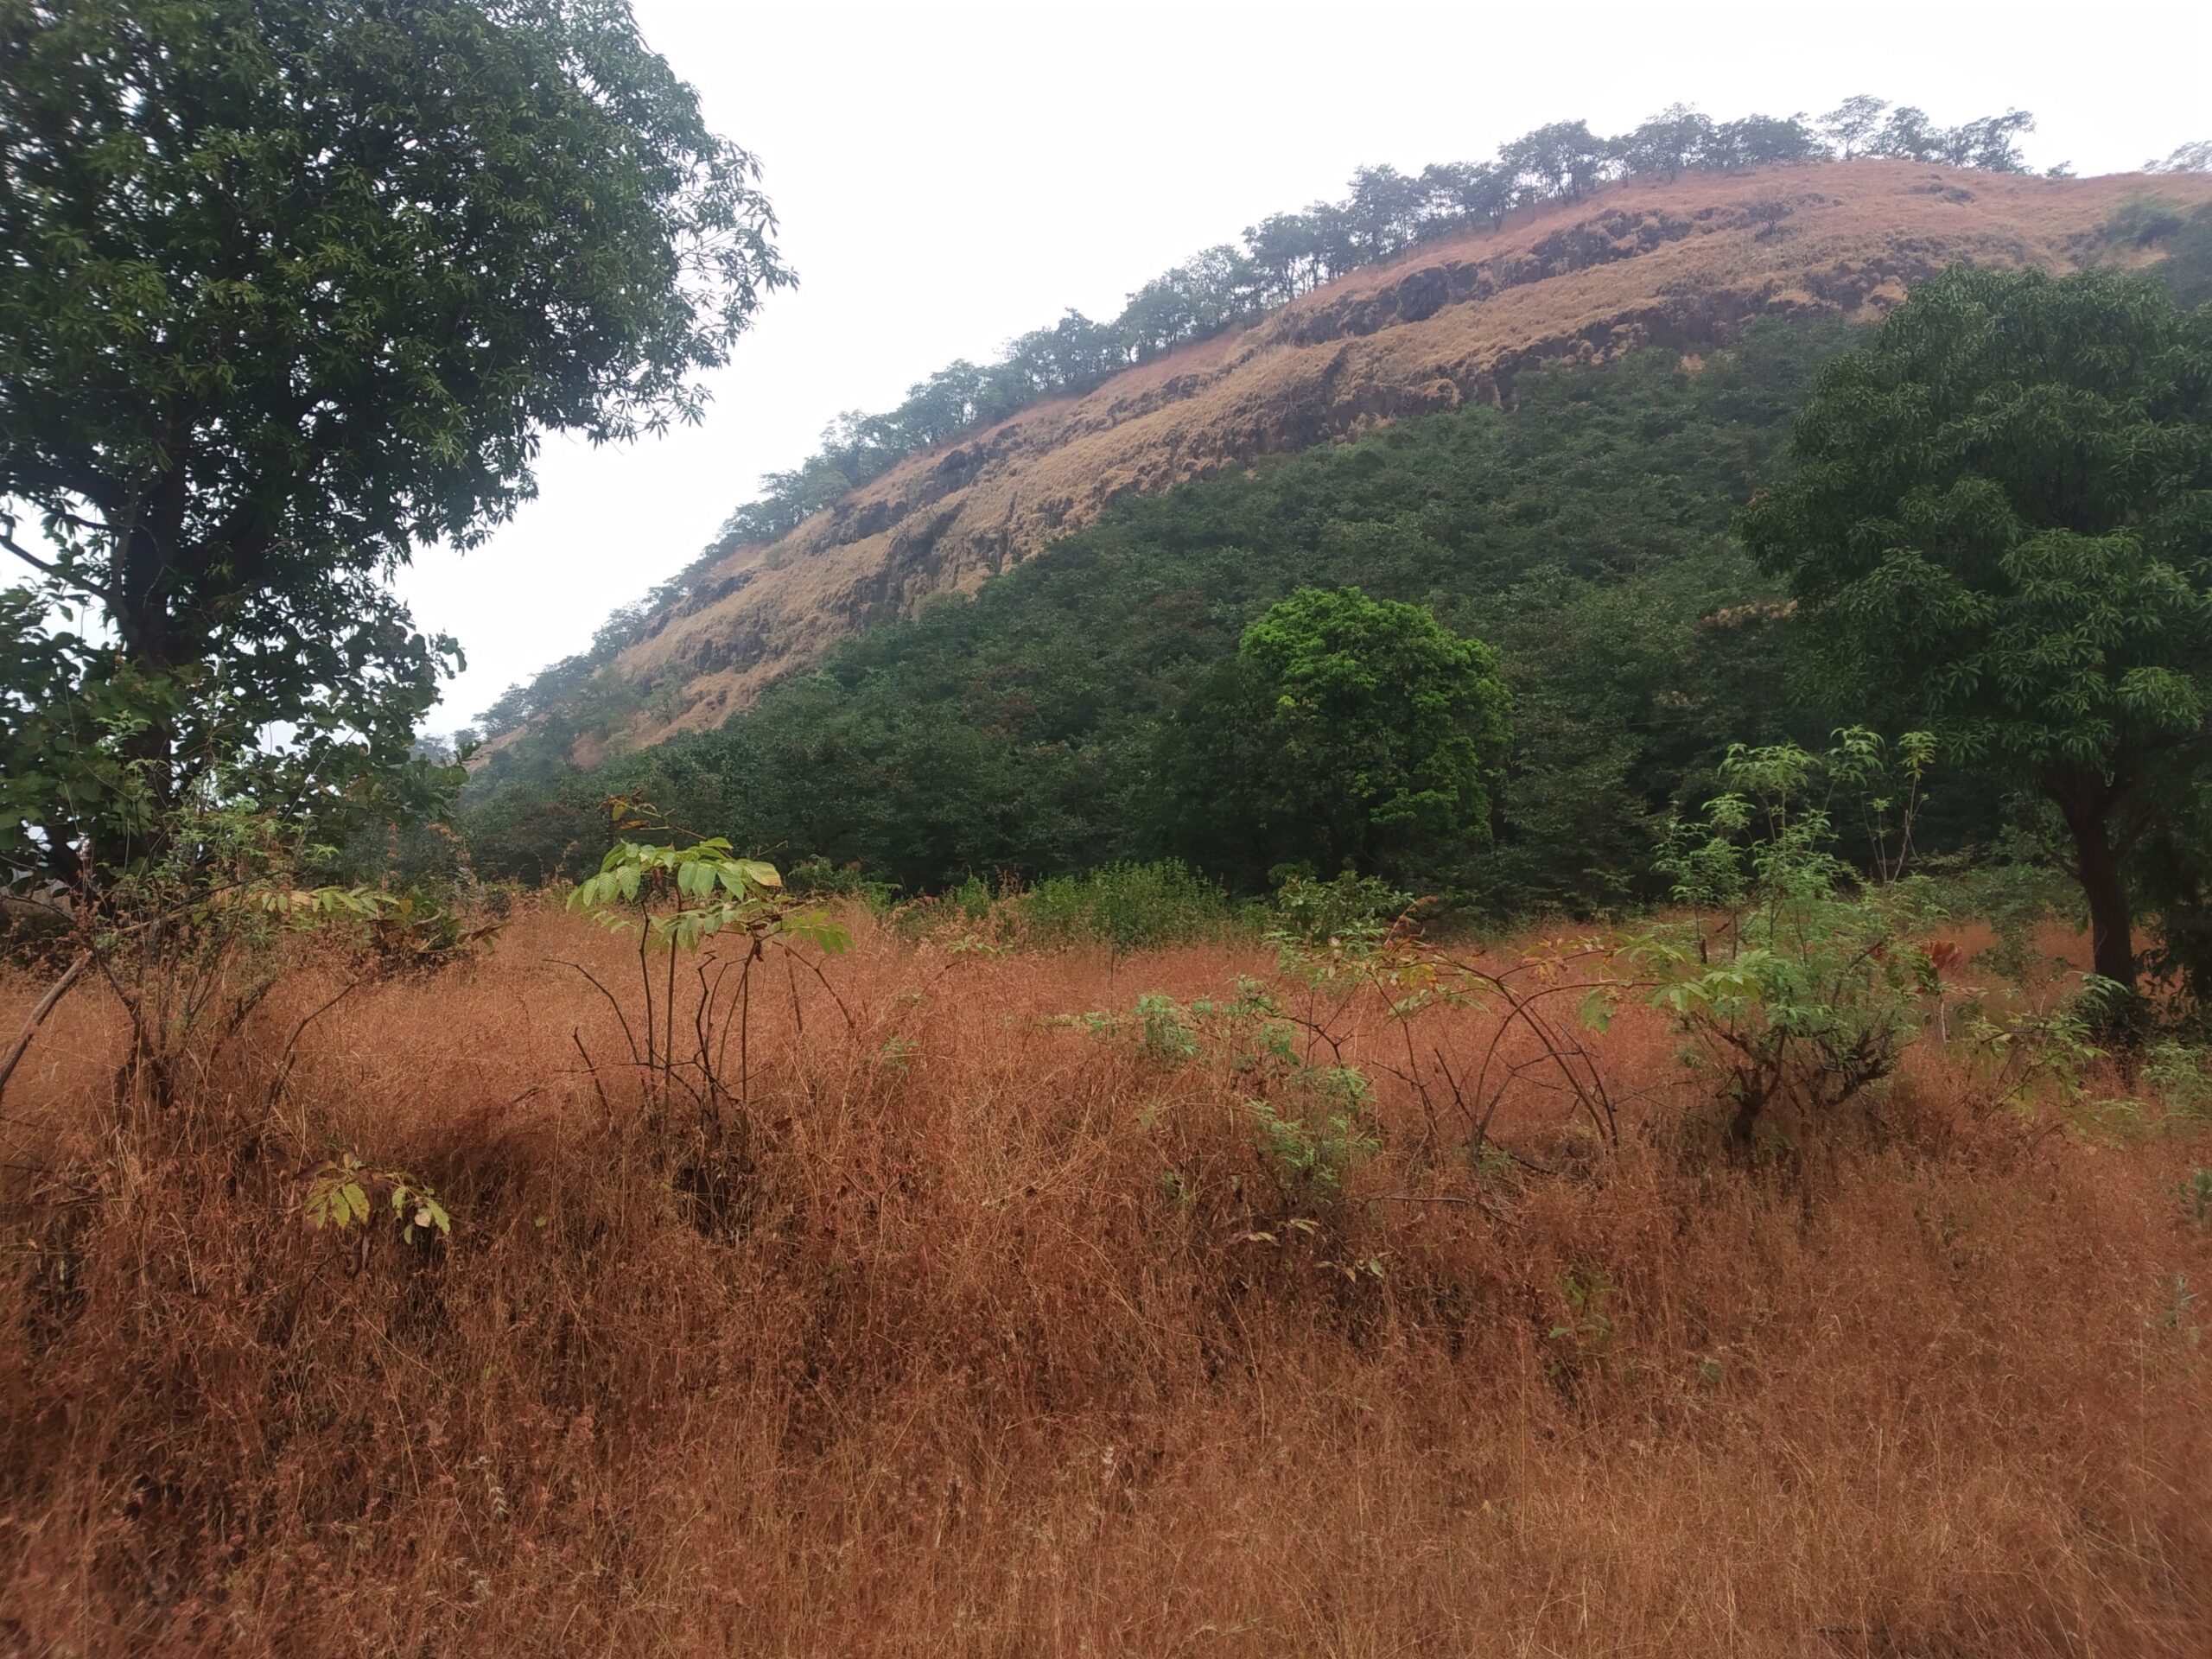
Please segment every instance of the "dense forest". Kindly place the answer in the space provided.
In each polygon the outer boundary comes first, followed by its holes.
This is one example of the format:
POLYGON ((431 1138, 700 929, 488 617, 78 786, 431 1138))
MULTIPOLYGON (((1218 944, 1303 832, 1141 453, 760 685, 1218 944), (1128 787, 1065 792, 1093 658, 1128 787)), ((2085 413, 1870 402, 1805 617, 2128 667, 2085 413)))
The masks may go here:
POLYGON ((478 718, 486 734, 499 734, 555 707, 639 636, 655 611, 682 598, 709 567, 740 545, 772 541, 905 458, 1006 419, 1045 398, 1086 393, 1124 369, 1237 326, 1360 267, 1390 261, 1427 239, 1497 226, 1515 210, 1583 197, 1609 181, 1862 158, 1914 161, 2013 173, 2026 168, 2018 141, 2035 126, 2031 114, 2016 109, 1945 128, 1917 108, 1859 95, 1816 120, 1755 114, 1724 123, 1676 104, 1624 134, 1603 137, 1580 119, 1550 123, 1503 145, 1489 162, 1433 163, 1411 175, 1387 164, 1357 168, 1341 200, 1270 215, 1243 231, 1239 242, 1210 247, 1138 288, 1117 318, 1097 322, 1077 311, 1014 338, 995 364, 955 361, 912 387, 905 401, 889 412, 846 412, 823 434, 820 450, 797 467, 765 476, 759 497, 736 509, 696 562, 603 624, 589 649, 511 689, 478 718))

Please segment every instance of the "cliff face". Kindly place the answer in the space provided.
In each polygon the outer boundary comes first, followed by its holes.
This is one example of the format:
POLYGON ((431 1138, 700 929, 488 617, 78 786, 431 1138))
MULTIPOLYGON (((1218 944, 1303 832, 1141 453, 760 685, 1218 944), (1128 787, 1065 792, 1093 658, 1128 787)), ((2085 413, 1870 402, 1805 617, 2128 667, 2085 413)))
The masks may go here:
POLYGON ((1637 346, 1692 348, 1722 342, 1760 316, 1879 315, 1918 281, 1955 262, 2063 269, 2155 258, 2157 250, 2112 245, 2101 229, 2130 199, 2147 190, 2188 206, 2212 199, 2212 175, 2054 181, 1892 162, 1853 162, 1637 183, 1529 213, 1498 232, 1438 241, 1310 294, 1254 326, 1128 371, 1089 396, 1043 404, 950 447, 912 457, 773 543, 735 549, 606 671, 660 693, 628 734, 640 743, 720 722, 775 679, 810 666, 840 636, 912 609, 931 594, 972 588, 1130 491, 1153 492, 1397 417, 1478 402, 1510 404, 1516 373, 1545 359, 1599 360, 1637 346))

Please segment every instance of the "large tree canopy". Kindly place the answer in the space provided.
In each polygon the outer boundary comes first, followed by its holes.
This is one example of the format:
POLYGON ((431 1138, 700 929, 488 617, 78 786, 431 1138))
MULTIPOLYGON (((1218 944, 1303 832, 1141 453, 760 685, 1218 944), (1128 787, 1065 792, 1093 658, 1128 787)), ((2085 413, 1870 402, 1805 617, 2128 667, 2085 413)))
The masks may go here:
POLYGON ((2125 861, 2168 821, 2212 753, 2212 309, 2183 313, 2155 282, 2123 274, 1957 270, 1924 285, 1881 327, 1872 346, 1828 364, 1796 429, 1796 474, 1746 508, 1739 526, 1762 563, 1792 583, 1805 636, 1842 707, 1933 728, 1954 753, 2042 792, 2063 816, 2092 913, 2097 972, 2133 985, 2136 971, 2125 861))
POLYGON ((1160 769, 1170 819, 1213 866, 1249 876, 1276 863, 1303 862, 1331 874, 1344 867, 1394 876, 1450 868, 1491 837, 1489 785, 1507 749, 1509 701, 1490 646, 1450 632, 1423 606, 1371 598, 1353 588, 1300 589, 1268 609, 1243 632, 1236 658, 1196 686, 1164 737, 1160 769))
POLYGON ((10 814, 37 825, 3 850, 67 875, 85 845, 111 862, 130 828, 111 785, 124 768, 160 803, 237 755, 242 734, 284 721, 290 788, 328 791, 400 753, 450 643, 424 639, 383 586, 393 566, 435 539, 469 547, 530 493, 540 434, 556 429, 617 440, 697 416, 696 371, 719 363, 767 289, 786 282, 752 159, 705 127, 693 92, 644 46, 622 0, 0 0, 0 529, 45 603, 0 610, 10 814), (29 743, 32 721, 67 741, 29 743))

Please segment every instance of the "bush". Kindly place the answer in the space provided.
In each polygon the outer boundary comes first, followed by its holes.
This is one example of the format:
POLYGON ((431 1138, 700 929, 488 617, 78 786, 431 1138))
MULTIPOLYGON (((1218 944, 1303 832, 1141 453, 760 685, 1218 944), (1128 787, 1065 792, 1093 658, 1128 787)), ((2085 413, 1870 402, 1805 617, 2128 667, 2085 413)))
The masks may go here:
POLYGON ((862 902, 879 918, 889 912, 897 884, 869 878, 857 863, 837 867, 825 857, 817 855, 796 861, 784 873, 786 890, 796 896, 818 899, 847 899, 862 902))
POLYGON ((1230 928, 1232 914, 1223 890, 1175 858, 1149 863, 1115 862, 1077 876, 1048 880, 1014 901, 1026 942, 1045 944, 1099 943, 1122 952, 1217 937, 1230 928))
MULTIPOLYGON (((1093 1012, 1082 1020, 1092 1031, 1128 1038, 1147 1062, 1168 1070, 1204 1065, 1229 1079, 1242 1096, 1246 1130, 1279 1202, 1251 1210, 1245 1218, 1250 1227, 1286 1225, 1313 1236, 1323 1224, 1339 1231, 1348 1177, 1382 1148, 1373 1113, 1374 1088, 1363 1071, 1339 1061, 1324 1066, 1301 1057, 1293 1022, 1263 983, 1240 977, 1233 998, 1201 998, 1185 1003, 1157 991, 1141 995, 1129 1015, 1093 1012)), ((1277 1234, 1247 1233, 1246 1237, 1281 1243, 1277 1234)))
POLYGON ((1818 757, 1791 743, 1756 749, 1735 745, 1720 768, 1732 790, 1708 803, 1702 820, 1673 825, 1658 868, 1673 880, 1675 899, 1704 913, 1695 919, 1656 929, 1629 948, 1632 959, 1657 976, 1651 998, 1688 1039, 1684 1061, 1717 1077, 1720 1097, 1732 1103, 1729 1138, 1749 1146, 1768 1128, 1772 1109, 1785 1106, 1803 1118, 1827 1115, 1889 1077, 1923 1022, 1924 997, 1938 984, 1933 962, 1915 940, 1942 917, 1926 879, 1902 876, 1929 747, 1918 734, 1900 740, 1894 761, 1872 734, 1852 728, 1835 749, 1818 757), (1869 830, 1873 877, 1864 876, 1834 853, 1838 837, 1825 804, 1840 791, 1854 795, 1869 830))
POLYGON ((1415 903, 1414 896, 1375 876, 1362 876, 1349 868, 1325 883, 1300 872, 1289 873, 1281 882, 1273 902, 1268 938, 1276 944, 1314 950, 1333 945, 1354 950, 1379 944, 1393 924, 1415 903))

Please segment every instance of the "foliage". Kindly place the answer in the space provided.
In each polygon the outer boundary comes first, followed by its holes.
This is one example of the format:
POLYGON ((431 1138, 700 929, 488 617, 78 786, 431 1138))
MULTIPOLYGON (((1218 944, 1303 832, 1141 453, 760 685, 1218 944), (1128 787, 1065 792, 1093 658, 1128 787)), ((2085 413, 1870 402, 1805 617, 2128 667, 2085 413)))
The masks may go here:
POLYGON ((1546 1366, 1554 1380, 1572 1380, 1590 1360, 1601 1357, 1615 1338, 1618 1328, 1609 1310, 1618 1288, 1602 1268, 1571 1266, 1560 1275, 1557 1292, 1564 1319, 1545 1331, 1546 1341, 1558 1345, 1546 1366))
POLYGON ((1398 878, 1451 866, 1461 848, 1478 847, 1490 838, 1489 783, 1508 747, 1508 698, 1490 647, 1444 629, 1425 607, 1343 589, 1301 588, 1268 609, 1243 632, 1236 656, 1200 683, 1163 734, 1160 771, 1174 781, 1174 812, 1216 866, 1249 870, 1297 860, 1327 868, 1355 868, 1398 878))
POLYGON ((389 893, 365 923, 367 950, 375 961, 394 971, 432 971, 464 960, 480 951, 505 925, 502 916, 468 912, 454 894, 440 896, 419 888, 389 893))
POLYGON ((404 901, 397 895, 357 885, 315 884, 308 874, 316 849, 302 847, 298 828, 256 810, 215 778, 152 821, 160 855, 105 879, 24 893, 16 902, 54 922, 75 958, 0 1070, 1 1088, 53 1003, 89 973, 108 987, 128 1019, 131 1038, 117 1082, 118 1099, 169 1106, 188 1058, 204 1071, 235 1040, 283 973, 287 936, 335 927, 352 932, 357 942, 404 901))
POLYGON ((2171 1110, 2201 1120, 2212 1120, 2212 1056, 2202 1046, 2168 1040, 2151 1046, 2141 1058, 2140 1074, 2171 1110))
POLYGON ((1923 880, 1900 879, 1931 747, 1924 734, 1907 734, 1891 751, 1864 728, 1847 728, 1827 754, 1813 755, 1792 743, 1732 750, 1720 769, 1730 791, 1707 803, 1701 818, 1675 824, 1659 863, 1678 902, 1701 913, 1653 930, 1626 946, 1627 957, 1656 982, 1648 994, 1688 1040, 1685 1062, 1713 1076, 1720 1096, 1732 1105, 1729 1135, 1745 1147, 1767 1130, 1777 1106, 1815 1122, 1890 1077, 1923 1020, 1923 1001, 1936 983, 1934 965, 1916 940, 1938 918, 1923 880), (1874 879, 1866 878, 1835 854, 1834 810, 1839 793, 1853 804, 1873 839, 1874 879))
POLYGON ((2202 550, 2212 520, 2212 313, 2183 314, 2153 280, 2121 274, 1960 270, 1924 284, 1883 324, 1871 346, 1829 363, 1796 428, 1796 473, 1745 510, 1740 528, 1765 568, 1790 582, 1802 633, 1832 690, 1879 718, 1926 723, 1950 753, 2043 793, 2064 817, 2092 918, 2097 973, 2124 985, 2137 980, 2125 860, 2161 832, 2161 804, 2185 792, 2212 757, 2212 569, 2202 550))
POLYGON ((633 1065, 645 1072, 651 1113, 657 1118, 669 1110, 679 1088, 694 1101, 709 1147, 722 1133, 725 1102, 744 1109, 749 1096, 751 991, 753 969, 771 944, 786 950, 808 943, 827 956, 849 949, 849 934, 825 911, 802 907, 784 894, 782 876, 772 864, 735 855, 727 837, 702 837, 674 826, 650 804, 617 797, 605 804, 619 837, 595 874, 570 892, 567 903, 613 931, 636 931, 642 1014, 635 1027, 611 990, 592 980, 614 1008, 633 1065), (688 1053, 677 1047, 677 963, 685 954, 696 954, 698 996, 688 1053), (731 964, 708 949, 724 938, 736 940, 738 982, 725 1008, 719 996, 731 964), (734 1085, 725 1078, 724 1064, 733 1029, 738 1041, 738 1068, 734 1085), (664 958, 658 988, 652 954, 658 950, 664 958), (632 840, 636 830, 670 840, 632 840))
POLYGON ((1255 1140, 1288 1202, 1300 1211, 1323 1209, 1341 1200, 1348 1175, 1381 1148, 1371 1126, 1371 1090, 1363 1072, 1348 1066, 1313 1068, 1302 1074, 1300 1106, 1287 1116, 1266 1098, 1255 1098, 1245 1104, 1254 1121, 1255 1140))
POLYGON ((370 1190, 382 1188, 404 1243, 414 1243, 419 1235, 427 1239, 433 1230, 442 1238, 450 1236, 451 1217, 432 1187, 402 1170, 367 1167, 357 1155, 349 1151, 326 1161, 310 1179, 302 1211, 310 1228, 342 1231, 357 1224, 365 1228, 372 1216, 370 1190))
POLYGON ((1123 861, 1027 887, 1017 876, 992 880, 972 875, 939 893, 891 906, 886 912, 903 937, 955 951, 999 954, 1015 949, 1054 949, 1083 944, 1103 945, 1116 954, 1221 937, 1238 924, 1223 891, 1178 859, 1147 861, 1123 861))
POLYGON ((911 387, 904 403, 884 413, 845 412, 823 430, 820 451, 794 469, 765 474, 758 497, 736 509, 693 566, 612 615, 588 650, 511 689, 480 718, 496 732, 556 712, 587 690, 592 675, 643 636, 650 618, 700 590, 715 565, 738 546, 772 541, 912 454, 951 443, 1019 413, 1039 399, 1088 392, 1122 369, 1255 320, 1269 309, 1361 267, 1396 257, 1424 240, 1498 227, 1510 212, 1559 199, 1577 200, 1611 181, 1873 156, 2016 172, 2025 169, 2015 140, 2034 120, 2019 110, 1943 129, 1910 105, 1891 111, 1884 100, 1861 96, 1815 125, 1801 118, 1755 115, 1722 123, 1677 103, 1621 136, 1599 137, 1581 120, 1553 122, 1505 144, 1491 162, 1433 163, 1411 176, 1387 165, 1357 168, 1344 200, 1268 215, 1243 230, 1241 244, 1212 245, 1137 289, 1115 320, 1099 323, 1074 310, 1011 341, 996 364, 957 360, 911 387), (1844 118, 1855 110, 1868 115, 1863 128, 1844 118))
MULTIPOLYGON (((1236 1081, 1254 1146, 1294 1219, 1326 1215, 1343 1202, 1347 1176, 1381 1147, 1371 1119, 1372 1090, 1363 1073, 1347 1065, 1314 1065, 1300 1055, 1294 1027, 1274 996, 1257 981, 1240 978, 1231 999, 1199 998, 1185 1004, 1156 991, 1139 997, 1129 1017, 1093 1013, 1084 1020, 1094 1032, 1128 1032, 1148 1062, 1170 1069, 1195 1065, 1214 1068, 1236 1081)), ((1279 1243, 1275 1236, 1247 1233, 1245 1238, 1279 1243)))
POLYGON ((1227 900, 1219 887, 1196 874, 1179 859, 1147 862, 1118 861, 1075 876, 1057 877, 1040 883, 1019 898, 1020 918, 1026 939, 1037 943, 1097 942, 1122 952, 1196 940, 1224 932, 1232 921, 1227 900))
POLYGON ((784 872, 786 890, 796 895, 825 899, 842 899, 859 901, 880 917, 891 908, 896 889, 893 884, 869 879, 856 866, 836 867, 817 854, 798 861, 784 872))
POLYGON ((475 544, 529 495, 542 432, 620 439, 698 416, 697 372, 720 364, 766 289, 785 282, 750 157, 707 130, 692 93, 640 41, 624 0, 429 0, 399 10, 367 0, 106 0, 57 7, 8 0, 0 13, 0 542, 32 575, 0 621, 0 671, 13 812, 37 828, 6 849, 63 881, 150 855, 162 814, 219 768, 271 810, 324 812, 433 781, 409 765, 412 732, 455 647, 418 632, 385 580, 421 543, 475 544))
POLYGON ((1267 931, 1267 941, 1282 950, 1370 951, 1381 946, 1396 920, 1415 904, 1413 894, 1397 890, 1381 879, 1346 869, 1327 882, 1314 880, 1309 874, 1294 871, 1286 876, 1271 902, 1273 925, 1267 931))
MULTIPOLYGON (((794 472, 767 475, 764 497, 734 513, 709 555, 780 535, 847 490, 879 475, 906 454, 1007 418, 1040 397, 1088 391, 1119 370, 1217 332, 1366 264, 1393 258, 1422 239, 1497 226, 1509 211, 1556 199, 1580 199, 1599 184, 1624 178, 1825 160, 1851 153, 1796 118, 1751 117, 1725 124, 1676 105, 1626 135, 1601 138, 1580 120, 1551 123, 1503 146, 1491 163, 1436 163, 1411 176, 1387 165, 1357 168, 1343 200, 1271 215, 1244 229, 1241 245, 1210 247, 1137 289, 1113 322, 1096 323, 1071 309, 1055 323, 1017 337, 995 365, 957 362, 911 389, 906 402, 884 415, 845 414, 824 433, 822 452, 794 472)), ((2024 170, 2012 137, 2033 128, 2032 118, 2017 111, 1949 129, 1936 128, 1918 109, 1896 110, 1866 154, 2010 171, 2024 170)))

